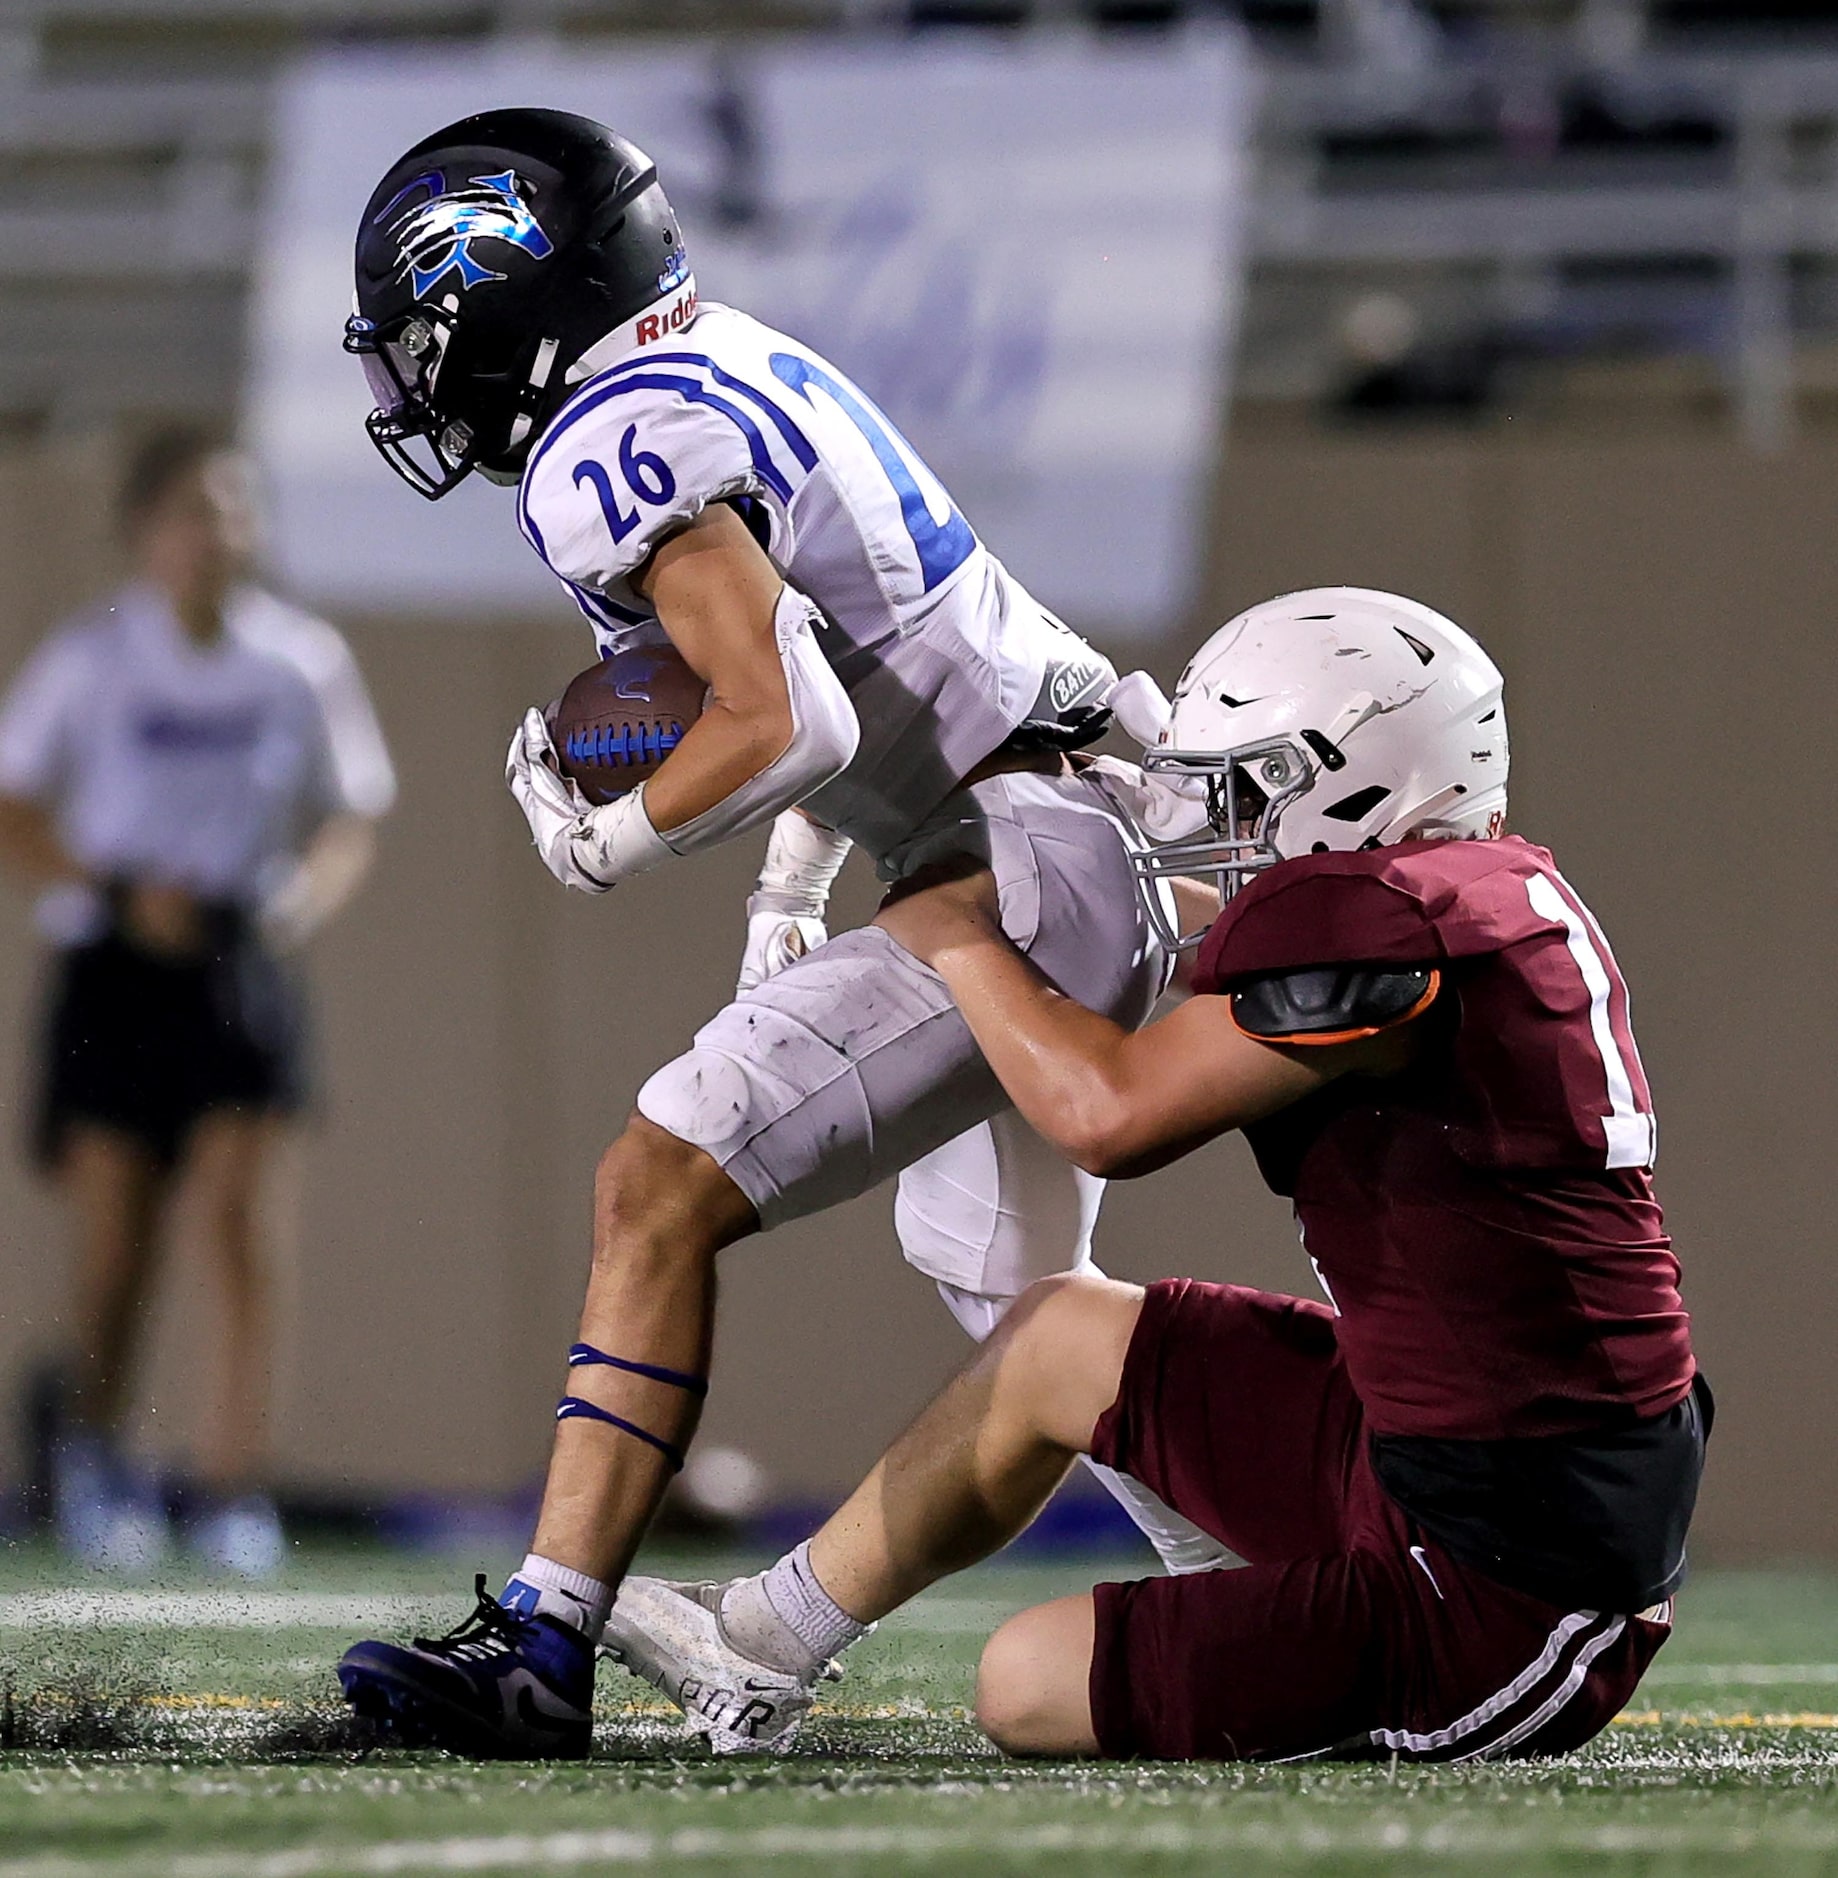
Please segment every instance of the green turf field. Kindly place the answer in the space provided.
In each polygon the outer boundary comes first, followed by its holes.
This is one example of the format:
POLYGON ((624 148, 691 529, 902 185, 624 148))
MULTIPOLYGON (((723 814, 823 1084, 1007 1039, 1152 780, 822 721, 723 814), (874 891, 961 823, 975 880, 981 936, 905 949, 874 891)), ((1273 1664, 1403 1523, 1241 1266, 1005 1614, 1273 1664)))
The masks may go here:
POLYGON ((850 1654, 850 1674, 788 1759, 717 1763, 678 1741, 651 1693, 614 1670, 603 1676, 596 1760, 564 1770, 465 1764, 436 1755, 382 1754, 355 1746, 335 1697, 330 1662, 353 1636, 455 1622, 467 1606, 465 1567, 336 1554, 304 1559, 276 1589, 253 1595, 178 1580, 141 1593, 59 1590, 56 1566, 20 1553, 0 1567, 0 1878, 318 1878, 319 1874, 700 1872, 1006 1874, 1456 1872, 1678 1874, 1838 1872, 1838 1713, 1838 1610, 1838 1581, 1788 1575, 1703 1575, 1683 1602, 1680 1626, 1633 1711, 1588 1752, 1561 1763, 1499 1767, 1247 1769, 1020 1765, 995 1758, 964 1717, 980 1638, 1010 1609, 1101 1576, 1087 1566, 983 1568, 913 1607, 850 1654))

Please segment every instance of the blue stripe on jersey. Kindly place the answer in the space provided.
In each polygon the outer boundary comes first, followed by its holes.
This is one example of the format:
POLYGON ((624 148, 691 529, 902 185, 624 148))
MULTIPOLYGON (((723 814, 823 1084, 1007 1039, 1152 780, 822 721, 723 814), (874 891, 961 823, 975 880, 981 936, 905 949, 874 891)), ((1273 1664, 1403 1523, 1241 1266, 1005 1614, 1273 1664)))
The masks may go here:
POLYGON ((731 374, 706 355, 691 353, 665 353, 631 358, 608 368, 608 376, 624 373, 636 368, 658 364, 687 364, 705 369, 716 383, 747 399, 771 420, 802 467, 809 472, 818 462, 817 452, 795 420, 767 394, 731 374))
POLYGON ((614 623, 594 605, 597 598, 590 590, 564 578, 563 583, 577 607, 595 629, 605 627, 610 628, 614 623))
POLYGON ((597 591, 564 578, 564 584, 569 590, 581 611, 594 623, 611 627, 646 624, 655 616, 624 607, 597 591))
POLYGON ((628 392, 643 389, 664 389, 676 392, 688 402, 704 404, 730 418, 746 437, 754 469, 781 500, 790 501, 791 486, 772 458, 766 438, 752 418, 728 400, 713 393, 697 380, 676 374, 644 373, 618 377, 615 382, 598 384, 559 415, 532 454, 525 478, 525 488, 529 487, 529 478, 555 443, 580 420, 604 404, 628 392))
POLYGON ((541 532, 528 512, 525 494, 526 485, 520 485, 516 503, 516 512, 518 524, 526 539, 544 562, 553 571, 541 532))

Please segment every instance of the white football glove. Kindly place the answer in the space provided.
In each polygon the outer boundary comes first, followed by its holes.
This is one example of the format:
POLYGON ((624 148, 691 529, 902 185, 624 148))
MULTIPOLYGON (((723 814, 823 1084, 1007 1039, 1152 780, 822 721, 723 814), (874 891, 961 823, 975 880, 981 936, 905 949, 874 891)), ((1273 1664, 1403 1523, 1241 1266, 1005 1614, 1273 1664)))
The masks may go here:
POLYGON ((776 818, 755 892, 748 900, 747 940, 737 981, 737 996, 745 993, 827 941, 824 917, 830 890, 851 845, 850 840, 793 809, 776 818))
POLYGON ((597 895, 671 857, 672 852, 650 822, 643 803, 643 784, 604 806, 591 805, 571 779, 563 777, 555 766, 555 749, 542 711, 531 708, 514 734, 507 754, 506 782, 530 826, 535 845, 549 871, 566 886, 597 895))
POLYGON ((1172 705, 1151 674, 1141 670, 1134 670, 1116 679, 1102 701, 1114 714, 1119 726, 1140 745, 1147 747, 1160 741, 1168 729, 1172 716, 1172 705))
POLYGON ((1196 836, 1208 826, 1207 805, 1193 780, 1146 773, 1141 767, 1104 754, 1089 760, 1085 771, 1099 779, 1107 792, 1144 838, 1155 843, 1196 836))
POLYGON ((769 910, 749 911, 746 944, 736 984, 737 995, 744 994, 828 940, 827 926, 822 918, 784 914, 769 910))
MULTIPOLYGON (((1113 797, 1147 838, 1156 842, 1194 837, 1207 826, 1205 784, 1197 778, 1175 776, 1167 772, 1145 773, 1140 766, 1101 756, 1092 765, 1103 777, 1113 797)), ((1166 740, 1173 714, 1171 703, 1150 674, 1139 669, 1121 676, 1107 693, 1104 702, 1113 712, 1120 728, 1147 750, 1166 740)))

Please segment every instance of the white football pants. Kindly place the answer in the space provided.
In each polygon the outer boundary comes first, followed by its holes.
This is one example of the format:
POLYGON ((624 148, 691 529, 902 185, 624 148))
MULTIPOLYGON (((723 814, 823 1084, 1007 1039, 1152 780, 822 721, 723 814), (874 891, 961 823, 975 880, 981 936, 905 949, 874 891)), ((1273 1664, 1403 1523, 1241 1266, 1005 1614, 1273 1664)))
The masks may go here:
MULTIPOLYGON (((905 1256, 945 1291, 983 1301, 970 1318, 999 1313, 1033 1277, 1090 1265, 1090 1233, 1104 1184, 1071 1168, 1016 1119, 940 978, 874 926, 842 934, 735 1000, 698 1031, 691 1049, 650 1077, 637 1101, 648 1120, 707 1152, 746 1195, 766 1228, 834 1205, 900 1174, 898 1215, 905 1256)), ((1123 815, 1096 775, 1017 772, 956 792, 881 868, 892 879, 951 854, 975 855, 996 873, 1004 930, 1065 993, 1133 1028, 1145 1021, 1165 984, 1168 964, 1137 894, 1123 815)), ((1150 1496, 1133 1482, 1112 1486, 1155 1543, 1190 1557, 1192 1536, 1230 1557, 1194 1529, 1154 1502, 1161 1538, 1144 1517, 1150 1496)))

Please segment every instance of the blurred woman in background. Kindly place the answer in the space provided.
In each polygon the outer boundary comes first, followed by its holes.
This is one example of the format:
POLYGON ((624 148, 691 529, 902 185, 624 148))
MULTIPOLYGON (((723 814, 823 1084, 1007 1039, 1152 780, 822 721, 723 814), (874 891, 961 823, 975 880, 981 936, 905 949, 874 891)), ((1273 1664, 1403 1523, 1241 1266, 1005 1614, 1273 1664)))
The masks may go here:
POLYGON ((223 1303, 222 1385, 199 1460, 199 1490, 184 1525, 191 1549, 216 1568, 262 1577, 281 1563, 283 1538, 266 1476, 272 1356, 269 1289, 257 1224, 264 1163, 305 1096, 300 990, 281 961, 347 901, 371 864, 375 822, 394 800, 394 771, 359 670, 340 634, 249 582, 258 530, 249 465, 203 431, 155 436, 129 464, 117 514, 133 577, 112 599, 49 636, 0 703, 0 866, 39 895, 39 926, 53 947, 42 1036, 35 1151, 68 1196, 77 1245, 72 1346, 51 1478, 56 1526, 65 1549, 96 1569, 147 1571, 169 1545, 165 1504, 122 1456, 120 1437, 172 1198, 183 1183, 194 1193, 211 1273, 223 1303))

